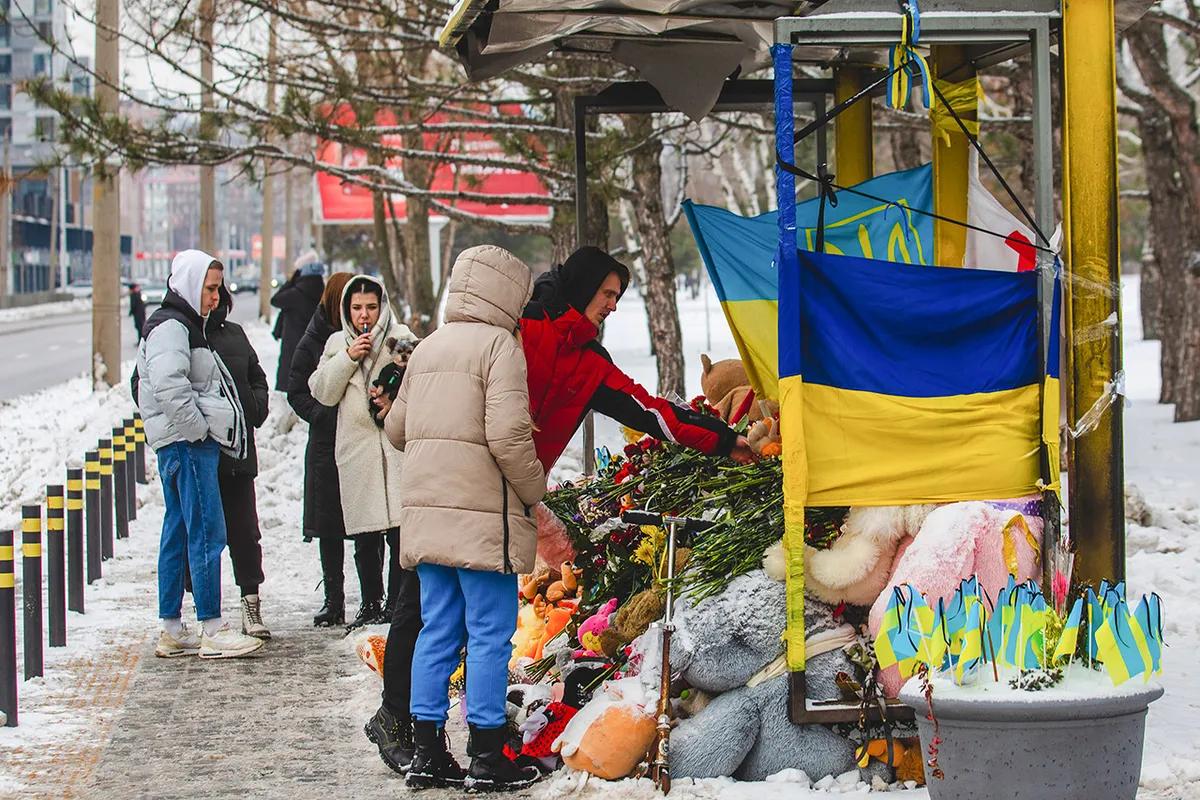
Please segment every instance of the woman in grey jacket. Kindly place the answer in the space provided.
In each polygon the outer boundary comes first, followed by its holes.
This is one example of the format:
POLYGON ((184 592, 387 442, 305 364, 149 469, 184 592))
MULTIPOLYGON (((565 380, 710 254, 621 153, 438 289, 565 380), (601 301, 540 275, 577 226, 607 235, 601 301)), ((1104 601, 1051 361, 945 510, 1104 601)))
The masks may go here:
POLYGON ((246 655, 262 647, 262 640, 242 634, 223 622, 220 605, 221 553, 227 543, 217 469, 221 451, 240 459, 246 451, 246 424, 233 379, 206 339, 210 312, 219 304, 223 265, 201 250, 186 250, 175 256, 163 305, 148 319, 138 354, 138 405, 143 415, 147 441, 156 451, 164 498, 165 509, 159 556, 159 615, 164 624, 155 653, 162 658, 198 654, 205 658, 226 658, 246 655), (199 637, 181 623, 185 568, 190 570, 197 616, 202 628, 199 637))

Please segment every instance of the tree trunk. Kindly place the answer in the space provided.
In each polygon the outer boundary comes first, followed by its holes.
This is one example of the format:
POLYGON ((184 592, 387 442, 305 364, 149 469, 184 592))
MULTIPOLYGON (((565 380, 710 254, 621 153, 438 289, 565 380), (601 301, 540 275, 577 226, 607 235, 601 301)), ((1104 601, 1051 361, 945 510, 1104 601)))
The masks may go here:
POLYGON ((1160 340, 1162 335, 1162 290, 1161 271, 1157 255, 1153 247, 1153 235, 1154 223, 1152 218, 1150 228, 1146 233, 1141 261, 1141 269, 1139 287, 1139 301, 1143 340, 1160 340))
POLYGON ((683 398, 685 391, 685 375, 680 324, 676 301, 675 268, 662 201, 661 139, 653 134, 653 120, 649 115, 626 118, 626 129, 634 141, 646 140, 632 154, 632 174, 635 191, 633 202, 641 244, 646 283, 644 294, 648 324, 658 371, 658 395, 668 395, 674 393, 683 398))
POLYGON ((1150 189, 1152 235, 1161 280, 1161 402, 1175 404, 1175 421, 1200 420, 1200 236, 1194 226, 1200 210, 1200 131, 1196 123, 1196 101, 1170 74, 1162 24, 1144 18, 1125 32, 1131 54, 1149 94, 1137 97, 1142 109, 1139 120, 1147 185, 1150 189))
POLYGON ((393 312, 397 312, 401 305, 403 294, 396 278, 393 258, 389 242, 385 209, 385 199, 383 191, 375 190, 373 194, 373 217, 375 248, 379 262, 379 271, 389 297, 393 312))

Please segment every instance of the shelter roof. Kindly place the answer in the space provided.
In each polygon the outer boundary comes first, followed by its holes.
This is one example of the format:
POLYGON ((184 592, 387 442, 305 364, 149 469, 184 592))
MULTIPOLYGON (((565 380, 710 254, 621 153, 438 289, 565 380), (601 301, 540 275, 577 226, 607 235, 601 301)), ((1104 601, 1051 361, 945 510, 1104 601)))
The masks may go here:
MULTIPOLYGON (((459 0, 438 37, 442 47, 453 47, 472 81, 494 77, 516 66, 538 61, 552 51, 604 54, 635 69, 661 92, 668 103, 698 120, 708 112, 727 76, 745 74, 769 64, 769 47, 774 41, 774 20, 782 16, 815 17, 883 16, 894 19, 898 41, 901 20, 894 0, 638 0, 459 0)), ((979 15, 981 34, 990 15, 1019 14, 1058 16, 1059 0, 923 0, 922 14, 957 12, 979 15)), ((798 62, 826 66, 846 63, 883 66, 886 52, 879 42, 861 46, 798 42, 793 54, 798 62)), ((1010 42, 991 48, 981 41, 970 46, 971 59, 982 66, 1018 54, 1010 42)), ((1150 0, 1116 0, 1118 29, 1133 23, 1152 5, 1150 0)))

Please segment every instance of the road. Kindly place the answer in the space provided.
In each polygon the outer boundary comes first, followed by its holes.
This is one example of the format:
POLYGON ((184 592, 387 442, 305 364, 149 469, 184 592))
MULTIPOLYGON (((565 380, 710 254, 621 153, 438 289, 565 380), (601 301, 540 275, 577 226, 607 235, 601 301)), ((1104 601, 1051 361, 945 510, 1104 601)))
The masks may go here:
MULTIPOLYGON (((91 318, 89 313, 75 313, 4 323, 0 323, 0 402, 57 384, 90 371, 91 345, 91 318)), ((232 319, 243 323, 254 319, 258 306, 257 294, 244 293, 236 296, 232 319)), ((122 320, 122 361, 134 358, 136 351, 136 337, 131 318, 126 314, 122 320)))

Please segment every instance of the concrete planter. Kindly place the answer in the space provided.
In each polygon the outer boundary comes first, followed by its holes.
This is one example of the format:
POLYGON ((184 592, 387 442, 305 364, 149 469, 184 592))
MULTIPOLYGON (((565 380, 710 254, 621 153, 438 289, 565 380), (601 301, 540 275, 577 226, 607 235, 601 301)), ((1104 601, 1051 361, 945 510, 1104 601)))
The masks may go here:
MULTIPOLYGON (((1131 690, 1123 687, 1119 694, 1088 697, 1051 697, 1035 692, 984 698, 959 697, 933 689, 934 710, 940 727, 939 764, 945 776, 941 781, 926 776, 930 800, 1004 800, 1053 798, 1057 800, 1134 800, 1138 786, 1148 705, 1163 694, 1163 688, 1152 685, 1131 690)), ((934 731, 925 700, 913 682, 900 692, 900 700, 915 709, 925 759, 934 731)))

